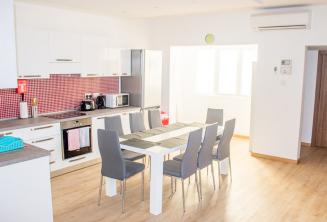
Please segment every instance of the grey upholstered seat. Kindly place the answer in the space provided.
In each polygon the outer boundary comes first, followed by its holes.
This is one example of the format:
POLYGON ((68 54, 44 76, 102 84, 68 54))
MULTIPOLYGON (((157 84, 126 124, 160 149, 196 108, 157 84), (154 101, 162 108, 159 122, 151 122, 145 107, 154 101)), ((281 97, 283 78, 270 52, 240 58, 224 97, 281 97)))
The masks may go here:
POLYGON ((160 117, 160 112, 157 108, 156 110, 149 110, 148 112, 148 116, 149 126, 151 129, 161 127, 162 125, 160 117))
POLYGON ((200 200, 200 196, 199 189, 197 181, 197 161, 198 151, 200 147, 202 139, 202 129, 198 129, 198 130, 191 132, 189 135, 188 141, 185 153, 181 161, 173 160, 169 160, 165 161, 163 167, 163 171, 164 175, 172 177, 171 178, 171 187, 173 183, 172 180, 173 177, 181 179, 182 183, 183 205, 183 212, 185 212, 185 206, 184 183, 184 179, 185 179, 195 174, 197 190, 198 192, 199 202, 200 200))
MULTIPOLYGON (((212 176, 214 189, 215 189, 215 182, 213 164, 212 160, 213 160, 212 156, 213 148, 215 144, 216 140, 216 136, 218 128, 218 123, 216 123, 206 127, 204 138, 200 149, 198 153, 197 166, 199 170, 200 186, 200 193, 202 198, 202 190, 201 173, 201 169, 202 169, 211 165, 212 176)), ((174 156, 174 160, 181 161, 183 157, 184 153, 175 157, 174 156)))
MULTIPOLYGON (((207 114, 205 123, 208 124, 218 123, 218 125, 222 126, 224 124, 223 117, 223 109, 218 109, 208 108, 207 110, 207 114)), ((220 139, 221 136, 219 134, 216 138, 217 144, 220 139)))
MULTIPOLYGON (((121 116, 119 115, 115 116, 105 117, 104 119, 105 125, 105 129, 108 130, 112 131, 116 131, 120 137, 121 136, 124 135, 123 129, 122 126, 121 116)), ((144 154, 140 154, 132 151, 126 150, 122 150, 123 154, 123 158, 127 160, 134 161, 144 158, 145 158, 145 156, 144 154)))
POLYGON ((129 114, 130 128, 132 133, 143 131, 145 131, 146 130, 144 122, 144 117, 143 112, 134 112, 129 114))
POLYGON ((230 153, 230 143, 234 133, 236 119, 232 119, 225 122, 224 131, 218 144, 218 148, 213 150, 213 154, 212 155, 213 159, 218 161, 218 175, 220 178, 220 166, 219 162, 227 158, 228 158, 229 162, 230 180, 232 180, 231 162, 230 153))
POLYGON ((101 172, 101 177, 99 191, 98 205, 100 205, 101 196, 103 180, 103 176, 122 181, 122 212, 124 212, 125 195, 126 185, 126 179, 139 173, 142 172, 142 199, 143 201, 144 189, 144 171, 145 167, 144 164, 139 163, 126 160, 123 157, 120 146, 118 132, 116 131, 111 131, 100 129, 98 131, 98 143, 102 161, 101 172))
POLYGON ((181 161, 170 160, 166 160, 168 161, 165 161, 164 166, 164 172, 165 174, 180 178, 181 176, 181 161))

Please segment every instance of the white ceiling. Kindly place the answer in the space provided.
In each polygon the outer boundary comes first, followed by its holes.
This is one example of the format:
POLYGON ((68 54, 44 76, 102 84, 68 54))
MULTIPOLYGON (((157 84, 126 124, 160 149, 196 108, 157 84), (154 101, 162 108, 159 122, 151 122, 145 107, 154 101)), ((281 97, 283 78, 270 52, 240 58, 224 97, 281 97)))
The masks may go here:
POLYGON ((294 5, 327 3, 327 0, 159 0, 84 0, 17 0, 15 1, 32 3, 60 8, 72 9, 96 14, 140 18, 154 17, 172 15, 192 14, 199 13, 219 11, 234 10, 249 8, 276 7, 294 5))

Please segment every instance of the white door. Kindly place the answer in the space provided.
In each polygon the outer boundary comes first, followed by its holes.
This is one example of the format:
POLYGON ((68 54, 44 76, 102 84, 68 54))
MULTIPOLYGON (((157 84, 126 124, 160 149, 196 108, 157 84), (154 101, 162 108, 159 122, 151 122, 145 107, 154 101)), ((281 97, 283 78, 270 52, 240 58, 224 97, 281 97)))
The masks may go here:
POLYGON ((145 65, 144 86, 144 96, 143 107, 147 108, 148 107, 160 106, 161 104, 161 85, 162 63, 162 52, 160 51, 146 50, 145 53, 145 65))
POLYGON ((120 57, 120 49, 118 49, 110 48, 109 50, 108 48, 106 55, 107 53, 107 62, 108 60, 107 67, 107 71, 105 75, 108 76, 118 76, 120 73, 121 68, 120 57))
POLYGON ((13 0, 2 0, 0 8, 0 67, 0 88, 17 88, 17 78, 16 53, 15 36, 14 9, 13 0))
POLYGON ((50 70, 51 74, 81 74, 81 63, 80 65, 81 57, 81 34, 62 32, 50 32, 49 40, 50 48, 50 56, 49 60, 50 66, 50 70))
POLYGON ((30 28, 24 27, 17 27, 16 30, 17 59, 18 71, 18 77, 26 79, 33 78, 48 78, 50 70, 49 69, 48 56, 49 58, 49 34, 47 31, 30 28))
POLYGON ((122 49, 120 52, 120 67, 121 65, 120 71, 120 75, 123 76, 131 76, 131 50, 129 49, 122 49))
POLYGON ((103 36, 89 35, 85 36, 83 36, 82 41, 82 54, 81 58, 82 72, 82 76, 87 77, 91 77, 102 76, 106 73, 107 63, 106 59, 107 43, 107 38, 103 36))

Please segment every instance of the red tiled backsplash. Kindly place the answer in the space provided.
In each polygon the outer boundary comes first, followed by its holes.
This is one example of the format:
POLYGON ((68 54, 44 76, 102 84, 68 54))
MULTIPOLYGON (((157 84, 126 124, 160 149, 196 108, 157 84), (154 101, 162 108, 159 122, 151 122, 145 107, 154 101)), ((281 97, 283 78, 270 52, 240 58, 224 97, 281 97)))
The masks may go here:
MULTIPOLYGON (((100 93, 117 93, 119 90, 119 77, 107 77, 85 78, 80 77, 80 75, 59 75, 50 75, 50 79, 38 79, 28 80, 28 92, 25 96, 25 101, 27 101, 29 106, 29 112, 31 112, 30 107, 32 98, 38 98, 38 113, 47 113, 63 111, 76 109, 84 98, 84 94, 89 92, 100 93)), ((16 93, 16 89, 0 89, 0 119, 19 117, 19 103, 21 99, 20 95, 16 93)))

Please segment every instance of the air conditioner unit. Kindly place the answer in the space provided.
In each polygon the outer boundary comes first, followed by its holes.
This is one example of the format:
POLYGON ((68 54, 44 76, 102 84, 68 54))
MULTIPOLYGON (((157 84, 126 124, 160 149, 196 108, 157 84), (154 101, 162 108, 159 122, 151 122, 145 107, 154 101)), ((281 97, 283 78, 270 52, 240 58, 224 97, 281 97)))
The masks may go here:
POLYGON ((259 31, 274 30, 295 29, 309 29, 310 27, 310 19, 311 17, 309 12, 305 12, 300 12, 277 13, 275 13, 255 14, 251 16, 251 21, 253 28, 259 31))

